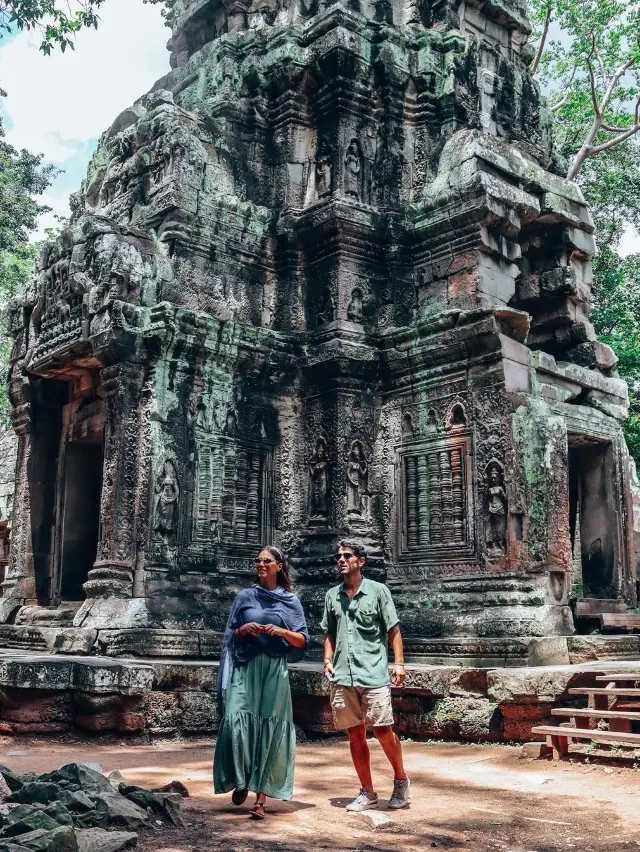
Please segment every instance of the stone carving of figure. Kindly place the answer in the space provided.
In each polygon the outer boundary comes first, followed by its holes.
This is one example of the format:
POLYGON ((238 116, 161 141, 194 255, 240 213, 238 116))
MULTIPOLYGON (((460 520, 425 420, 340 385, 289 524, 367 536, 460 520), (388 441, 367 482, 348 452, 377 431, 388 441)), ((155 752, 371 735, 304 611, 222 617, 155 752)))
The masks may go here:
POLYGON ((176 533, 178 516, 178 504, 180 492, 176 468, 171 459, 164 462, 163 468, 156 481, 155 492, 157 496, 154 531, 159 533, 165 545, 169 546, 173 542, 176 533))
POLYGON ((358 323, 362 323, 363 315, 363 293, 359 288, 355 288, 352 292, 351 299, 347 312, 348 319, 353 322, 358 323))
POLYGON ((487 543, 488 553, 493 556, 503 555, 506 551, 507 500, 507 495, 504 486, 503 473, 499 464, 495 462, 489 465, 487 490, 488 506, 489 532, 487 543))
POLYGON ((332 188, 332 171, 331 152, 326 142, 322 142, 316 164, 316 187, 318 198, 321 198, 331 194, 332 188))
POLYGON ((344 180, 344 191, 345 195, 359 201, 361 196, 362 159, 357 140, 353 139, 349 145, 345 157, 344 180))
POLYGON ((237 416, 233 409, 229 409, 226 416, 226 420, 225 425, 222 430, 224 435, 231 437, 237 436, 238 429, 237 416))
POLYGON ((325 290, 325 297, 322 309, 318 314, 316 319, 318 326, 332 322, 335 316, 335 303, 330 289, 327 287, 325 290))
POLYGON ((347 464, 347 513, 351 514, 362 515, 363 499, 367 494, 368 463, 366 459, 362 443, 356 440, 352 444, 348 457, 347 464))
POLYGON ((326 442, 323 438, 319 438, 316 443, 314 452, 309 465, 311 485, 310 494, 310 520, 317 522, 327 522, 329 513, 330 489, 329 464, 326 442))

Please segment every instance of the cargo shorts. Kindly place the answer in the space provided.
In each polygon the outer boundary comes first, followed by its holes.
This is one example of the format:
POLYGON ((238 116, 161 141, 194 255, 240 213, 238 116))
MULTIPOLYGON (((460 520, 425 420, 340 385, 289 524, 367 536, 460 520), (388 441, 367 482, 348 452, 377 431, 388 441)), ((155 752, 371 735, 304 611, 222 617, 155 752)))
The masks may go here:
POLYGON ((363 724, 367 727, 393 726, 394 722, 392 704, 391 693, 389 685, 373 688, 330 683, 330 701, 332 710, 334 725, 337 730, 345 730, 363 724))

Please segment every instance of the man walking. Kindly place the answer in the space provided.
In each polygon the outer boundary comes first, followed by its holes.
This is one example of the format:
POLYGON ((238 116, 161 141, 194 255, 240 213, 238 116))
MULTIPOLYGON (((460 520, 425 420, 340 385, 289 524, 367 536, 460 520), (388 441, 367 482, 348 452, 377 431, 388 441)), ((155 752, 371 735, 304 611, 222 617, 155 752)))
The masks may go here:
POLYGON ((393 648, 394 658, 392 681, 394 686, 401 686, 405 679, 403 645, 395 607, 389 590, 385 585, 362 577, 362 569, 366 560, 366 549, 356 541, 345 540, 339 543, 336 558, 343 583, 327 591, 322 626, 325 632, 324 653, 324 673, 330 682, 331 704, 336 729, 348 731, 351 755, 361 786, 360 794, 347 807, 348 811, 357 812, 378 806, 378 797, 373 786, 366 732, 367 726, 372 729, 394 771, 394 785, 389 807, 393 809, 405 808, 410 802, 410 783, 404 770, 401 744, 393 729, 393 719, 387 655, 387 638, 393 648))

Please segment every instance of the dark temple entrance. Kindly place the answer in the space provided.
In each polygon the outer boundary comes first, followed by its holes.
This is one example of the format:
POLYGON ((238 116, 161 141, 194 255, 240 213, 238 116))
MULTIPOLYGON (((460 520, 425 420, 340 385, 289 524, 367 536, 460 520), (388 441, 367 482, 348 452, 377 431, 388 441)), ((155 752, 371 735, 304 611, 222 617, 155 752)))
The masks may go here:
POLYGON ((613 446, 607 443, 576 443, 569 447, 569 479, 571 535, 574 557, 574 584, 582 584, 582 592, 579 597, 603 599, 616 599, 620 593, 619 558, 619 520, 616 510, 616 496, 613 484, 616 476, 613 446))
POLYGON ((83 380, 82 386, 73 388, 74 399, 62 409, 62 430, 58 473, 56 575, 54 594, 55 602, 85 600, 83 586, 95 561, 100 533, 100 510, 103 458, 104 402, 95 386, 83 380))

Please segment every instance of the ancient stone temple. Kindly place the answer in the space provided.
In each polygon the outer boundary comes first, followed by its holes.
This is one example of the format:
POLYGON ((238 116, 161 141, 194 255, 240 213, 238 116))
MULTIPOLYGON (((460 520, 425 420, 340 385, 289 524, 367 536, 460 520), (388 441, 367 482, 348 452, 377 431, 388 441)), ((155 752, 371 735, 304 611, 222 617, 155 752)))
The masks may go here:
POLYGON ((369 547, 369 572, 393 588, 410 656, 427 661, 569 661, 575 627, 571 602, 597 617, 636 605, 631 468, 620 426, 628 411, 627 386, 617 376, 613 351, 597 341, 589 317, 593 223, 578 187, 562 178, 547 111, 528 70, 532 57, 524 0, 260 0, 182 0, 170 43, 172 71, 119 117, 101 138, 65 231, 42 251, 32 289, 12 309, 11 399, 19 438, 11 556, 3 589, 4 644, 109 655, 215 657, 232 596, 253 579, 253 559, 261 543, 276 542, 287 551, 316 636, 325 590, 336 577, 333 549, 340 537, 357 536, 369 547))

